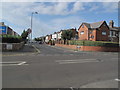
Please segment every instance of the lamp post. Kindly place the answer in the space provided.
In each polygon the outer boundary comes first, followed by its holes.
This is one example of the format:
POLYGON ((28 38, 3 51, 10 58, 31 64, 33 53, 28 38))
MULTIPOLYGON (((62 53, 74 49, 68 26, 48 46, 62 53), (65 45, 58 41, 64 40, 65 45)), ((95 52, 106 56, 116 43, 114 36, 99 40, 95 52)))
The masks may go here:
POLYGON ((32 25, 33 19, 32 21, 33 15, 34 14, 38 14, 38 12, 32 12, 31 15, 31 42, 32 40, 32 31, 33 33, 32 25))

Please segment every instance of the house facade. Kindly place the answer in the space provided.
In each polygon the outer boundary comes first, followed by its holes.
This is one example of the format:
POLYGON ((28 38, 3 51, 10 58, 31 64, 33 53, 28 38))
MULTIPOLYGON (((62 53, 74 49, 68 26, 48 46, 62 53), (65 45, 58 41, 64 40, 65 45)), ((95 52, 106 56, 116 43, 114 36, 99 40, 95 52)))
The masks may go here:
POLYGON ((109 41, 115 42, 119 42, 119 33, 120 35, 119 31, 120 27, 116 27, 115 28, 114 23, 112 19, 109 23, 110 34, 109 37, 109 41))
POLYGON ((52 35, 52 40, 57 40, 57 33, 55 31, 52 35))
POLYGON ((48 40, 51 40, 52 38, 52 34, 48 35, 48 40))
POLYGON ((45 40, 46 43, 49 41, 48 38, 49 35, 46 35, 45 40))
POLYGON ((19 36, 19 34, 14 31, 13 30, 13 29, 8 26, 5 25, 4 22, 0 22, 0 34, 3 35, 8 35, 19 36))
POLYGON ((82 23, 80 26, 78 30, 78 38, 79 40, 83 40, 98 41, 109 41, 109 27, 105 21, 99 21, 101 22, 91 23, 82 23))
POLYGON ((61 40, 62 38, 62 31, 58 32, 57 33, 58 38, 56 39, 61 40))

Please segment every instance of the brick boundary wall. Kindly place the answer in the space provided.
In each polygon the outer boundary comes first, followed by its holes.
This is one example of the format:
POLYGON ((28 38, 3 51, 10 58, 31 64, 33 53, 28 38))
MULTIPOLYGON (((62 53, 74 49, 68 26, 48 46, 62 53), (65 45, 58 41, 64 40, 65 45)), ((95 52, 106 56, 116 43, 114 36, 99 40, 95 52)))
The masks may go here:
POLYGON ((94 46, 84 46, 70 45, 58 44, 54 44, 57 46, 71 49, 75 50, 86 51, 94 51, 107 52, 119 52, 120 50, 120 48, 116 47, 108 47, 94 46), (78 47, 78 48, 77 49, 77 47, 78 47))
POLYGON ((0 43, 0 50, 4 51, 8 51, 7 46, 8 44, 12 45, 12 49, 8 49, 12 51, 21 49, 24 45, 24 42, 20 42, 22 43, 0 43))

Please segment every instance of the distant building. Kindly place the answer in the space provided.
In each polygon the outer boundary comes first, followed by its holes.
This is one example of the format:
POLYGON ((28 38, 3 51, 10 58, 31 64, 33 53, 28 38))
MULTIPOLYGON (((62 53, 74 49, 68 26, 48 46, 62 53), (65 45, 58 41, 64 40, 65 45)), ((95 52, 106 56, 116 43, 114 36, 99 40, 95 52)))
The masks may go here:
POLYGON ((48 35, 48 40, 51 40, 52 38, 52 34, 48 35))
POLYGON ((115 28, 114 23, 112 19, 109 23, 110 34, 109 37, 109 41, 115 42, 119 42, 119 31, 120 27, 116 27, 115 28))
POLYGON ((109 41, 109 31, 110 33, 109 27, 106 22, 107 21, 99 21, 101 22, 89 23, 82 23, 80 26, 78 30, 78 36, 79 40, 83 40, 98 41, 109 41))
POLYGON ((47 36, 46 34, 45 39, 46 44, 49 40, 48 39, 48 35, 47 36))
POLYGON ((19 34, 14 31, 12 31, 14 30, 10 28, 10 27, 5 25, 4 22, 0 22, 0 35, 10 35, 19 36, 19 34))
POLYGON ((57 33, 55 31, 52 35, 52 40, 57 40, 57 33))
POLYGON ((58 32, 57 33, 58 38, 57 38, 59 41, 62 37, 62 30, 58 32))
POLYGON ((73 28, 71 29, 62 30, 59 32, 57 32, 57 37, 58 35, 57 40, 61 40, 62 38, 62 33, 67 30, 72 31, 72 33, 74 37, 71 39, 76 39, 76 35, 78 34, 76 30, 76 27, 75 29, 73 28))

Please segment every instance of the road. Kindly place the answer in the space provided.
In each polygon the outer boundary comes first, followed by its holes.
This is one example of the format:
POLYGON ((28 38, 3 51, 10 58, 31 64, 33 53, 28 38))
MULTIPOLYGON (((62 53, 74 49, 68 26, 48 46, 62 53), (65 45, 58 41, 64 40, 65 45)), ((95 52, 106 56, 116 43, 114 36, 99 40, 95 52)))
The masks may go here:
MULTIPOLYGON (((40 53, 29 54, 8 56, 3 56, 2 62, 3 61, 4 62, 2 67, 3 77, 3 88, 68 88, 72 87, 75 88, 79 88, 84 85, 97 82, 109 80, 113 80, 114 82, 114 79, 118 78, 118 55, 117 53, 105 52, 80 52, 82 51, 75 52, 75 51, 57 47, 54 46, 42 45, 32 43, 39 51, 40 49, 40 53)), ((116 84, 113 88, 117 86, 116 84)))

